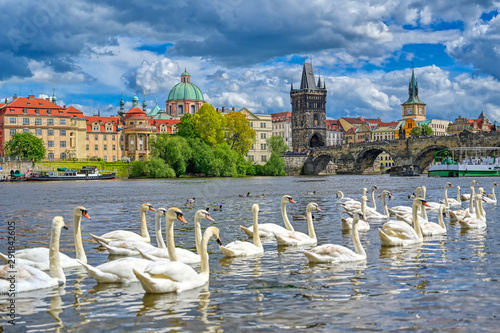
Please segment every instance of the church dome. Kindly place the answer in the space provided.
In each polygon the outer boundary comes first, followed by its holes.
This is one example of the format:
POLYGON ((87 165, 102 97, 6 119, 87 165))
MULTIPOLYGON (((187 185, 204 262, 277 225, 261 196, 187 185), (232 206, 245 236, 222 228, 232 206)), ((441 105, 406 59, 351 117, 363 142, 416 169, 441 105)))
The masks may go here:
POLYGON ((190 74, 186 71, 181 74, 181 82, 175 85, 171 90, 168 97, 167 101, 180 100, 200 101, 204 101, 203 95, 200 89, 194 84, 190 82, 190 74))

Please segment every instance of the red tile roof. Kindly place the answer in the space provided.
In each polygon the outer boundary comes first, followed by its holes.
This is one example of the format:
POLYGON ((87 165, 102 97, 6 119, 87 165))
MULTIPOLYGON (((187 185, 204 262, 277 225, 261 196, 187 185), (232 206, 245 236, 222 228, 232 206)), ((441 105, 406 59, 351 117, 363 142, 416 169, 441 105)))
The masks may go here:
POLYGON ((45 99, 41 98, 36 98, 32 95, 25 97, 19 97, 8 103, 3 106, 0 111, 0 114, 9 114, 20 115, 24 114, 31 115, 49 115, 48 109, 52 110, 51 111, 51 115, 56 116, 68 116, 66 112, 63 107, 57 105, 45 99), (24 111, 26 108, 26 114, 24 111))
POLYGON ((92 116, 88 116, 84 118, 87 120, 87 132, 97 132, 93 130, 93 124, 98 123, 99 123, 99 132, 107 132, 105 125, 111 123, 112 125, 112 132, 116 132, 118 127, 121 123, 121 119, 118 117, 113 116, 109 117, 92 116))
POLYGON ((172 132, 172 127, 177 124, 180 123, 180 120, 174 119, 150 119, 148 120, 150 125, 155 127, 155 132, 158 133, 162 133, 160 130, 163 124, 167 126, 167 132, 171 134, 172 132))
POLYGON ((272 120, 273 122, 282 121, 291 121, 292 113, 290 112, 278 112, 280 113, 275 113, 271 114, 272 120))
POLYGON ((133 107, 126 113, 125 118, 146 118, 146 114, 143 110, 138 107, 133 107))

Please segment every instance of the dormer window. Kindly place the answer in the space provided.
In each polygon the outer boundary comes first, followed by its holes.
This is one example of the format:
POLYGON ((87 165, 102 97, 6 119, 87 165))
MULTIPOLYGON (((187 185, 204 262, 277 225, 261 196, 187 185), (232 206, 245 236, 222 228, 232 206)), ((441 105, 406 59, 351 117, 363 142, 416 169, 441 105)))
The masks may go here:
MULTIPOLYGON (((23 108, 23 113, 26 114, 27 114, 27 108, 25 108, 27 107, 23 108)), ((28 102, 28 104, 29 104, 29 103, 28 102)))
POLYGON ((35 111, 38 116, 40 114, 40 110, 37 108, 35 111))
POLYGON ((50 109, 48 109, 47 112, 50 116, 52 114, 52 110, 50 109))

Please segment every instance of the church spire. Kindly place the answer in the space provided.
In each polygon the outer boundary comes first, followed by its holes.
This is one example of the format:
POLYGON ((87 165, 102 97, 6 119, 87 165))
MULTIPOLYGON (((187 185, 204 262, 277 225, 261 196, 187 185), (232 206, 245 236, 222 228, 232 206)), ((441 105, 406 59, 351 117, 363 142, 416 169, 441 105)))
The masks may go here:
POLYGON ((121 94, 120 109, 119 114, 124 114, 125 112, 125 108, 124 110, 125 103, 123 99, 123 89, 121 90, 121 94))
POLYGON ((55 84, 53 84, 53 92, 52 101, 51 99, 52 103, 57 104, 57 98, 55 94, 55 84))
POLYGON ((147 104, 145 98, 145 91, 143 91, 143 102, 142 107, 143 105, 143 110, 146 114, 147 110, 147 104))

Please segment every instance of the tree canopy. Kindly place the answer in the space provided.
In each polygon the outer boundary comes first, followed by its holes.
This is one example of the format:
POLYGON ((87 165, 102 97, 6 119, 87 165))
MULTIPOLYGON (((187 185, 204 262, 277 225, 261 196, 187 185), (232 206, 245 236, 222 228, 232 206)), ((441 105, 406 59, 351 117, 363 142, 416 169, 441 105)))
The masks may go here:
POLYGON ((255 142, 256 132, 250 127, 250 122, 242 112, 238 112, 232 111, 224 116, 226 123, 226 128, 225 135, 226 141, 232 149, 238 152, 243 155, 247 154, 251 147, 255 142))
POLYGON ((192 118, 194 131, 200 138, 206 142, 211 146, 224 142, 225 118, 218 112, 215 109, 212 105, 205 103, 192 118))
POLYGON ((422 128, 420 126, 416 126, 412 128, 410 134, 411 137, 420 137, 422 134, 422 128))
POLYGON ((37 137, 30 133, 15 133, 9 141, 6 142, 4 148, 6 156, 17 156, 22 159, 30 160, 36 162, 40 161, 41 159, 45 158, 46 154, 46 149, 43 140, 37 137))
POLYGON ((286 144, 284 140, 281 136, 273 136, 267 140, 267 144, 271 153, 276 153, 280 155, 281 155, 288 151, 289 147, 286 144))
POLYGON ((422 133, 423 135, 432 136, 434 135, 434 132, 431 127, 427 125, 423 125, 422 128, 422 133))
POLYGON ((190 113, 186 113, 180 120, 180 123, 177 124, 177 135, 187 138, 193 138, 198 137, 198 136, 194 129, 193 117, 190 113))

